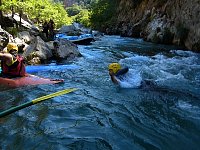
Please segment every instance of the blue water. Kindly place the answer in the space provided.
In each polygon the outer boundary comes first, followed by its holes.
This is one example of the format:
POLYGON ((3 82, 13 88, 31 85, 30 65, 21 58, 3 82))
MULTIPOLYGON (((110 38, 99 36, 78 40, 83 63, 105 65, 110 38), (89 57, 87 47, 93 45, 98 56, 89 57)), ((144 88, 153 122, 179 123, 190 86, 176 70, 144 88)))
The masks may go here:
POLYGON ((93 42, 92 45, 82 46, 78 46, 80 53, 84 56, 69 62, 62 61, 62 65, 71 65, 69 67, 52 70, 36 72, 34 74, 39 76, 53 78, 61 78, 66 80, 63 84, 31 86, 15 89, 6 89, 1 87, 0 98, 0 111, 4 110, 8 108, 60 90, 73 87, 78 88, 75 92, 57 97, 16 112, 4 118, 0 119, 0 149, 25 149, 82 150, 142 150, 146 149, 151 150, 170 150, 174 149, 179 150, 198 150, 200 146, 200 83, 200 55, 189 51, 184 51, 175 47, 163 45, 157 45, 145 42, 140 39, 123 38, 116 36, 104 36, 98 41, 93 42), (111 62, 120 62, 122 66, 126 66, 130 68, 126 81, 120 83, 120 86, 114 85, 111 81, 108 74, 107 67, 111 62), (149 79, 155 82, 157 86, 142 88, 138 88, 138 86, 144 79, 149 79))

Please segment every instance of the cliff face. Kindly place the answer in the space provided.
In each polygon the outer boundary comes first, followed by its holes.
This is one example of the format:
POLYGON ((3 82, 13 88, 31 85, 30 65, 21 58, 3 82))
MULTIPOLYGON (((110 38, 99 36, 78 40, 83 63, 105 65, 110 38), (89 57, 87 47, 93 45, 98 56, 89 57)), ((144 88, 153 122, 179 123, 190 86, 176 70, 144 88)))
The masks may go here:
POLYGON ((200 52, 200 1, 198 0, 185 0, 179 1, 181 0, 177 0, 173 3, 171 3, 169 4, 167 12, 170 12, 170 7, 171 9, 171 16, 170 14, 171 20, 172 18, 177 25, 180 21, 188 30, 188 35, 185 41, 185 46, 190 49, 196 50, 200 52))
POLYGON ((184 46, 189 49, 200 52, 200 1, 198 0, 138 0, 120 0, 119 6, 116 13, 117 21, 116 26, 112 26, 110 30, 106 30, 112 32, 111 34, 119 33, 123 36, 137 37, 141 37, 148 41, 165 44, 175 44, 180 46, 184 46))

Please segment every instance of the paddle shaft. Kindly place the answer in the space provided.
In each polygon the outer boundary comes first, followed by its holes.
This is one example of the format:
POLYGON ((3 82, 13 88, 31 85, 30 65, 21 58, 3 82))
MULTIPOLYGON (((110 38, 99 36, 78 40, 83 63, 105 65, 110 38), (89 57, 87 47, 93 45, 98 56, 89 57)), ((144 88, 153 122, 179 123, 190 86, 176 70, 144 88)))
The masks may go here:
POLYGON ((12 107, 11 108, 0 113, 0 118, 1 118, 17 111, 22 109, 26 107, 28 107, 32 105, 36 104, 45 100, 58 96, 72 92, 78 89, 72 88, 71 89, 67 89, 57 92, 44 96, 40 97, 29 102, 27 102, 18 106, 12 107))
POLYGON ((22 104, 18 106, 12 107, 11 108, 4 111, 0 113, 0 118, 1 118, 15 112, 26 107, 33 105, 33 104, 32 100, 31 102, 29 102, 22 104))

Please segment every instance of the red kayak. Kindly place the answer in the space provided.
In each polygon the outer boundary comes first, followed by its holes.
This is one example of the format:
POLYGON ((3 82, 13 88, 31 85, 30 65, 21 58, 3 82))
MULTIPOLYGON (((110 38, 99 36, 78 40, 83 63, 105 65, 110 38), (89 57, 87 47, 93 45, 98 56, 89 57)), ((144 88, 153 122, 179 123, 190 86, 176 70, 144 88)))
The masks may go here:
POLYGON ((3 85, 10 87, 16 88, 17 87, 25 86, 30 85, 48 84, 53 84, 63 82, 65 81, 61 79, 61 80, 50 79, 46 78, 42 78, 34 75, 28 74, 26 75, 28 76, 22 77, 12 78, 8 78, 0 77, 0 84, 3 85))

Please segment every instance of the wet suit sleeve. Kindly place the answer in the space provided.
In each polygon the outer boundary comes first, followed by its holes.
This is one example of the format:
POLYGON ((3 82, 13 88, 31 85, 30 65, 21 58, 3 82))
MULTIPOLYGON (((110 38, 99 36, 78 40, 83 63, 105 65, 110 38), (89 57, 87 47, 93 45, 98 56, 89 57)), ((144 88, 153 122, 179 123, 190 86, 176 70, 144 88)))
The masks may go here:
POLYGON ((128 69, 130 68, 126 67, 122 69, 121 69, 117 72, 116 76, 119 76, 125 74, 130 70, 128 69))
POLYGON ((118 82, 115 76, 116 75, 110 75, 111 79, 114 84, 118 84, 118 82))

